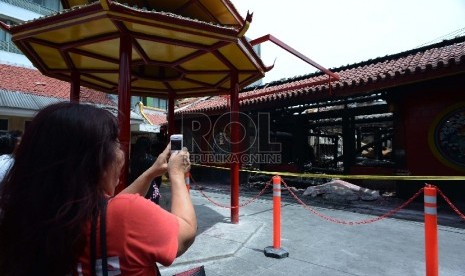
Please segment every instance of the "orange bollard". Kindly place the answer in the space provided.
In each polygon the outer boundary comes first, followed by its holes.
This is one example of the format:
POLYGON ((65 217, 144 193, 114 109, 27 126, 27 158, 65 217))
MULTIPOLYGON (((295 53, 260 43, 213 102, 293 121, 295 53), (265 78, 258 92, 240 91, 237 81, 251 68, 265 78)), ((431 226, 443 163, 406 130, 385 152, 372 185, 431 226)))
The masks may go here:
POLYGON ((278 250, 281 246, 281 180, 280 176, 275 176, 272 178, 273 188, 273 247, 278 250))
POLYGON ((425 230, 425 256, 426 272, 426 276, 438 276, 438 244, 437 221, 437 203, 436 188, 433 186, 428 184, 424 189, 424 196, 425 230))
POLYGON ((265 256, 270 257, 277 258, 281 258, 288 257, 289 255, 288 251, 282 248, 281 247, 281 177, 276 175, 272 178, 273 188, 273 246, 265 247, 264 252, 265 256))
POLYGON ((186 186, 189 192, 190 192, 190 172, 185 172, 185 180, 186 186))

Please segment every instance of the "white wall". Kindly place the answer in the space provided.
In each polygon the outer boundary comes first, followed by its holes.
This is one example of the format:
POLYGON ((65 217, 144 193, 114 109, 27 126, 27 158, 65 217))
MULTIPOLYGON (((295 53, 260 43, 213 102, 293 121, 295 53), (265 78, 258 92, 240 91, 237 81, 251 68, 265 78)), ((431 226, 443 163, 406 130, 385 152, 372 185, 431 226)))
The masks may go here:
POLYGON ((31 68, 35 68, 33 65, 26 56, 18 54, 2 51, 0 49, 0 63, 3 64, 9 64, 18 66, 31 68))

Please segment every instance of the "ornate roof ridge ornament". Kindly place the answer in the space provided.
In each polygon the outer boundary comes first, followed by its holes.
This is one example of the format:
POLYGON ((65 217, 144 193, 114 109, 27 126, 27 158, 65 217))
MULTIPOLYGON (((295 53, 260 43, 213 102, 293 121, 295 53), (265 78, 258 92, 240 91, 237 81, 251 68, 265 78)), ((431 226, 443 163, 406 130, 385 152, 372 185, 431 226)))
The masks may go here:
POLYGON ((272 65, 268 66, 265 66, 265 72, 268 72, 274 68, 277 58, 275 58, 272 65))
POLYGON ((252 21, 253 15, 253 13, 249 13, 249 11, 247 11, 247 15, 246 16, 244 25, 243 25, 238 34, 238 37, 243 37, 249 28, 252 21))

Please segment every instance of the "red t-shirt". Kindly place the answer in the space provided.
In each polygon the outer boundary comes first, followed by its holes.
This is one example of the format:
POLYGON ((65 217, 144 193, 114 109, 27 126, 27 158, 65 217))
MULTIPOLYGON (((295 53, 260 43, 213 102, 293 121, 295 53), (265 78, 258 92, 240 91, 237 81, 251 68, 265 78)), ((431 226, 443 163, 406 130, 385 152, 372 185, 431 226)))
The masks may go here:
MULTIPOLYGON (((156 275, 155 261, 165 266, 170 265, 176 257, 178 246, 178 233, 179 227, 178 222, 175 216, 149 200, 138 195, 130 194, 120 194, 109 200, 107 209, 106 220, 106 232, 108 264, 109 275, 156 275)), ((90 243, 89 241, 85 248, 84 255, 80 257, 78 267, 78 275, 90 275, 90 243)), ((97 244, 96 249, 97 259, 96 264, 98 276, 101 271, 100 246, 99 235, 100 231, 98 222, 97 229, 97 244)), ((87 240, 90 240, 90 223, 87 231, 88 235, 87 240)))

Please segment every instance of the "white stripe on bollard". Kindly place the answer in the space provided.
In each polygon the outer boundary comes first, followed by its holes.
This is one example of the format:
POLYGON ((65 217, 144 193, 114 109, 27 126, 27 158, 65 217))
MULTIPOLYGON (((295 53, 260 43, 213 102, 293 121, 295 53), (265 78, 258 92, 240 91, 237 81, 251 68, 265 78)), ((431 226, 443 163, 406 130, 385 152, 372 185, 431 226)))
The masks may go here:
POLYGON ((279 184, 273 184, 273 196, 281 196, 281 185, 279 184))
POLYGON ((425 214, 432 215, 437 215, 437 208, 435 207, 426 207, 425 205, 424 210, 425 214))
POLYGON ((435 196, 432 196, 424 195, 424 201, 425 203, 429 203, 436 204, 437 202, 437 200, 435 196))

